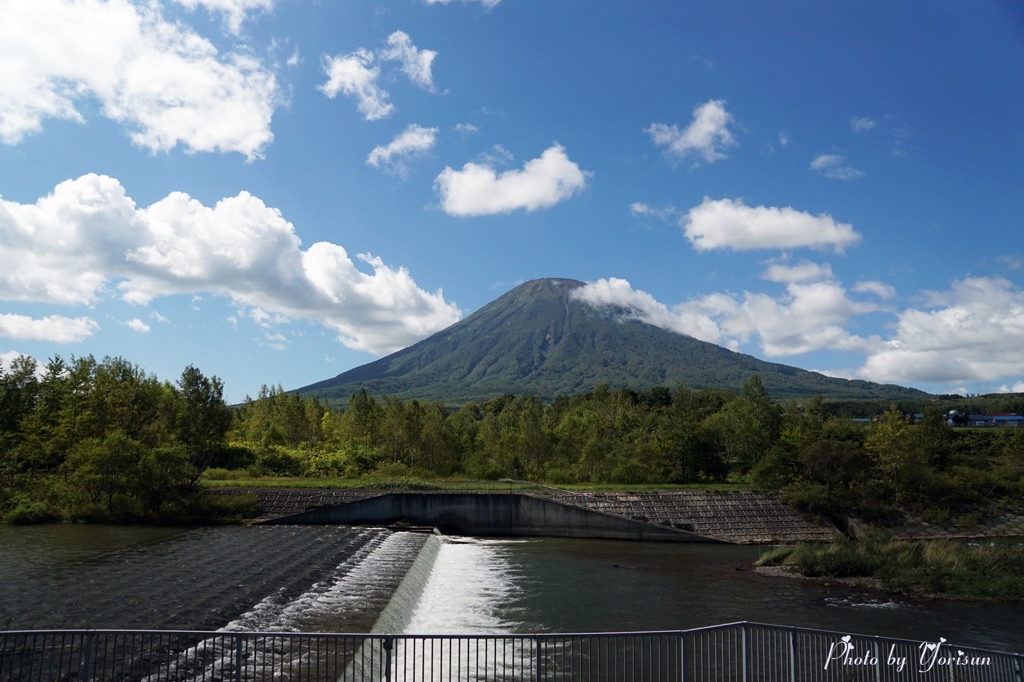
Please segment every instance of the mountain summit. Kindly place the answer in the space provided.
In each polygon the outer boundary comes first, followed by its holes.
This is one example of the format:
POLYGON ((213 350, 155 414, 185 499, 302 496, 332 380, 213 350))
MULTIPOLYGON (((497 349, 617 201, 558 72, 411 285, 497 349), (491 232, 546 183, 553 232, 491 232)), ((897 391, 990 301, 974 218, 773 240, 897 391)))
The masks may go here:
POLYGON ((535 394, 546 400, 558 394, 585 393, 606 382, 610 387, 644 390, 657 385, 738 389, 755 373, 775 398, 811 396, 819 393, 832 398, 907 398, 927 395, 915 389, 828 377, 819 373, 767 362, 630 318, 623 308, 598 308, 573 297, 570 292, 585 285, 572 279, 539 279, 522 284, 452 326, 398 352, 297 390, 301 393, 343 402, 362 387, 369 393, 457 404, 470 400, 480 401, 506 393, 535 394))

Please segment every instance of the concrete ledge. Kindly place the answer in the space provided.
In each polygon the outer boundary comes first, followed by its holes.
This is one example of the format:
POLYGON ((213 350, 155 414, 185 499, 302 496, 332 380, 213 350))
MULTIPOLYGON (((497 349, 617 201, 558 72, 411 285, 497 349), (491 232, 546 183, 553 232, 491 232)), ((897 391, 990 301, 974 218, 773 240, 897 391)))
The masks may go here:
POLYGON ((301 513, 265 521, 269 524, 311 524, 380 525, 404 522, 416 525, 432 525, 449 534, 490 537, 561 537, 719 543, 723 540, 669 527, 647 523, 526 494, 427 493, 393 493, 339 505, 324 506, 301 513))

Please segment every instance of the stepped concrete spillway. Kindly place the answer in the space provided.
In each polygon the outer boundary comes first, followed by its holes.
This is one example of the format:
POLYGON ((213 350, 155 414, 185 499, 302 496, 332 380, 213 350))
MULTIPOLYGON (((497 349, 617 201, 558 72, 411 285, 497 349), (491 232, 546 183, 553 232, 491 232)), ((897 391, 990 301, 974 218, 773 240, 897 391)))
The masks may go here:
POLYGON ((447 532, 467 535, 580 537, 761 544, 780 542, 829 541, 837 528, 808 518, 767 491, 741 491, 678 490, 635 493, 582 493, 540 487, 527 493, 413 492, 395 493, 369 489, 327 490, 278 489, 245 489, 263 505, 259 523, 348 523, 385 524, 403 521, 410 524, 439 526, 447 532))

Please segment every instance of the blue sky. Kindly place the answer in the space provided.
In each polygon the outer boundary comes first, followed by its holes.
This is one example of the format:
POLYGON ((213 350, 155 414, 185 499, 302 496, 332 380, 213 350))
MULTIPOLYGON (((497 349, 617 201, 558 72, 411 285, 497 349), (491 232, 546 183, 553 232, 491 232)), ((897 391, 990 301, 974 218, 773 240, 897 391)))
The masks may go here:
POLYGON ((538 277, 572 277, 589 283, 579 295, 594 306, 627 305, 638 319, 770 360, 844 376, 910 385, 937 392, 1024 391, 1024 10, 1017 3, 646 2, 505 0, 395 0, 391 2, 279 0, 1 0, 0 10, 0 356, 121 355, 168 379, 190 363, 225 380, 229 399, 238 400, 267 383, 293 388, 334 375, 437 332, 523 281, 538 277))

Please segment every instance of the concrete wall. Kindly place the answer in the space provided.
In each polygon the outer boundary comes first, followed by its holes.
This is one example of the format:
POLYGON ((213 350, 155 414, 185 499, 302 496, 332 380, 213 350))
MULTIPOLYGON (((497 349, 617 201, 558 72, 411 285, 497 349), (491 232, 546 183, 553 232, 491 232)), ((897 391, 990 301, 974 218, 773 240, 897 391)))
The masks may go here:
POLYGON ((678 542, 722 542, 716 539, 681 530, 628 519, 525 494, 421 493, 395 493, 335 506, 325 506, 299 514, 277 518, 266 523, 283 524, 392 524, 400 521, 415 525, 433 526, 448 534, 489 537, 527 537, 531 536, 673 541, 678 542))

